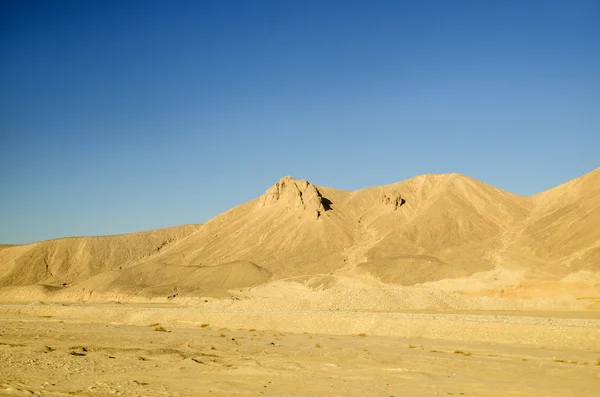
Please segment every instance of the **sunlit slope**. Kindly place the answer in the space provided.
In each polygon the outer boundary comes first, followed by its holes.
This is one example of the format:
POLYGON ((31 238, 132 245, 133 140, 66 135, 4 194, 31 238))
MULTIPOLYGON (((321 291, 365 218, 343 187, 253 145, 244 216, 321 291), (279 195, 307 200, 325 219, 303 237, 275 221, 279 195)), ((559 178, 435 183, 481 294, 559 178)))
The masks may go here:
MULTIPOLYGON (((181 264, 195 266, 213 266, 221 263, 242 260, 249 261, 267 269, 277 277, 293 276, 302 274, 326 272, 341 266, 343 249, 353 244, 352 223, 344 217, 344 212, 328 197, 323 195, 320 189, 306 181, 299 181, 287 176, 271 187, 263 196, 234 208, 210 220, 196 233, 180 241, 154 257, 155 261, 170 265, 181 264)), ((333 193, 337 200, 338 194, 344 197, 344 192, 338 192, 333 193)))
POLYGON ((378 205, 363 212, 361 225, 365 248, 360 259, 366 261, 358 268, 372 273, 384 281, 407 285, 446 278, 465 276, 493 268, 496 263, 494 253, 500 249, 504 232, 527 217, 530 206, 528 199, 511 194, 462 175, 452 174, 448 175, 424 175, 384 188, 374 188, 356 193, 355 202, 373 202, 376 196, 378 205), (387 198, 402 195, 404 204, 397 209, 387 198), (369 201, 360 196, 372 196, 369 201))
POLYGON ((117 236, 66 238, 0 249, 0 286, 40 286, 43 290, 58 288, 63 296, 82 297, 84 293, 148 296, 208 295, 225 296, 228 290, 255 286, 281 280, 298 280, 314 277, 353 278, 407 286, 446 279, 463 278, 496 269, 511 269, 537 280, 557 280, 581 270, 600 272, 600 169, 532 197, 519 196, 459 174, 423 175, 390 185, 347 191, 314 185, 307 181, 284 177, 259 197, 235 207, 200 225, 189 225, 117 236))

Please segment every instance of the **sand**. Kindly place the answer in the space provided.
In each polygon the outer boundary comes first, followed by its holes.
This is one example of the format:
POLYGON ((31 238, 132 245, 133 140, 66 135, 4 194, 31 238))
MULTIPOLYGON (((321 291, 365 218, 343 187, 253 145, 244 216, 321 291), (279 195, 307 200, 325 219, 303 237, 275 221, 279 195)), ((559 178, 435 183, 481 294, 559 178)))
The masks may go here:
POLYGON ((537 312, 520 315, 501 313, 287 313, 288 317, 308 317, 293 324, 281 321, 284 314, 214 313, 193 308, 149 305, 55 305, 35 304, 26 306, 12 305, 0 307, 0 395, 77 396, 193 396, 204 395, 227 396, 237 395, 344 396, 460 396, 591 396, 600 389, 600 319, 587 315, 572 316, 567 313, 558 313, 553 317, 537 312), (376 317, 388 321, 388 327, 371 322, 376 317), (336 320, 345 318, 344 328, 336 320), (350 333, 351 329, 368 331, 350 333))

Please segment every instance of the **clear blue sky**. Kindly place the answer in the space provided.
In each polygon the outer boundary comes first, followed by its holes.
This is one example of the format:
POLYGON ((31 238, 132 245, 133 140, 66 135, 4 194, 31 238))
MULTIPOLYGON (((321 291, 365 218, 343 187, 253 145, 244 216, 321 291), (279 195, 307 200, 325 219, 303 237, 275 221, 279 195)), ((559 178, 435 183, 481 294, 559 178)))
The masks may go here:
POLYGON ((23 243, 62 236, 114 234, 188 223, 202 223, 218 213, 258 196, 285 174, 319 184, 348 190, 396 182, 423 173, 462 173, 518 194, 530 195, 600 167, 600 1, 573 0, 555 1, 341 1, 116 1, 104 0, 52 1, 3 0, 0 4, 0 243, 23 243))

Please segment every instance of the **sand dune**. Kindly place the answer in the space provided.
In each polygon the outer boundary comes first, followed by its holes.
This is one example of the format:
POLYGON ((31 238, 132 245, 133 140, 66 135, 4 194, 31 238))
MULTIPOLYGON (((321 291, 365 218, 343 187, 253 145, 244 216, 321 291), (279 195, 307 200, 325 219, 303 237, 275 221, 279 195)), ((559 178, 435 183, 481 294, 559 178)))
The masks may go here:
MULTIPOLYGON (((284 177, 259 197, 223 213, 205 223, 117 236, 68 238, 0 249, 0 294, 3 301, 35 300, 142 299, 155 300, 221 297, 268 301, 268 290, 274 294, 270 304, 281 305, 274 290, 288 290, 286 304, 306 302, 326 293, 334 297, 352 293, 388 291, 388 304, 372 303, 372 309, 395 304, 393 296, 418 295, 427 290, 427 307, 464 306, 465 298, 477 303, 482 297, 509 300, 538 299, 537 303, 548 308, 563 307, 568 300, 573 308, 598 308, 600 298, 600 168, 581 177, 531 197, 518 196, 460 174, 424 175, 391 185, 348 191, 313 185, 307 181, 284 177)), ((512 308, 511 304, 503 304, 499 307, 512 308)))

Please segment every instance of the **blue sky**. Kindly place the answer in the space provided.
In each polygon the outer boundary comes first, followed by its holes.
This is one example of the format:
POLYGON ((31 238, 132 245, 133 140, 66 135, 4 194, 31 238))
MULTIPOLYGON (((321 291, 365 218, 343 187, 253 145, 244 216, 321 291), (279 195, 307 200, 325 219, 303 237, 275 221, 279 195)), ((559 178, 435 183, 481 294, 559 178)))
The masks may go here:
POLYGON ((347 190, 396 182, 422 173, 462 173, 515 193, 528 195, 550 188, 600 166, 600 1, 333 1, 109 1, 30 1, 4 0, 0 4, 0 243, 23 243, 64 236, 115 234, 189 223, 198 223, 259 195, 285 174, 319 184, 347 190))

